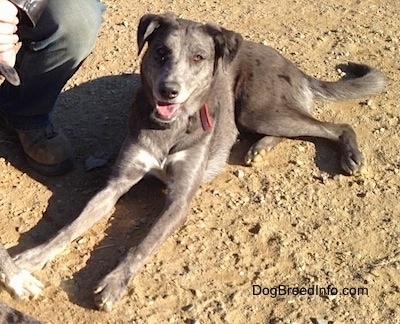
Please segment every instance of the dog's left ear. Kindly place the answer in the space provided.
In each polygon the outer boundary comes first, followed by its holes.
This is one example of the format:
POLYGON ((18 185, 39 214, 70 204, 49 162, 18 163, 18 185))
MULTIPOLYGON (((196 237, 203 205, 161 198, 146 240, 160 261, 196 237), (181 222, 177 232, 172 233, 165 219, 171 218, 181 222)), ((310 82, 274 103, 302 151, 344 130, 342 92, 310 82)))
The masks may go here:
POLYGON ((238 33, 231 31, 216 25, 208 24, 205 26, 208 33, 213 37, 215 46, 215 62, 217 63, 220 58, 222 61, 222 67, 224 72, 226 72, 229 66, 235 58, 241 46, 243 41, 243 37, 238 33))
POLYGON ((176 16, 170 13, 161 15, 151 14, 147 14, 143 16, 140 20, 138 27, 137 34, 138 52, 139 56, 146 42, 153 33, 158 28, 163 24, 168 22, 172 22, 176 20, 176 16))

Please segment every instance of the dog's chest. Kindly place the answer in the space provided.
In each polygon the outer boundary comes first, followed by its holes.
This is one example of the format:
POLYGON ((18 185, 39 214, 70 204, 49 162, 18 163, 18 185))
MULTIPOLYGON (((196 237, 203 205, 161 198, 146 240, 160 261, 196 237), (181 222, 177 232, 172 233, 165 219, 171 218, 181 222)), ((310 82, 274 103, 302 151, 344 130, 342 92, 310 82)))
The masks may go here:
POLYGON ((180 162, 184 162, 188 160, 190 156, 189 150, 182 150, 172 154, 167 155, 160 161, 154 156, 150 153, 144 150, 140 150, 142 151, 138 152, 137 159, 144 168, 147 174, 153 175, 163 181, 165 181, 167 177, 167 169, 171 166, 175 164, 180 162))

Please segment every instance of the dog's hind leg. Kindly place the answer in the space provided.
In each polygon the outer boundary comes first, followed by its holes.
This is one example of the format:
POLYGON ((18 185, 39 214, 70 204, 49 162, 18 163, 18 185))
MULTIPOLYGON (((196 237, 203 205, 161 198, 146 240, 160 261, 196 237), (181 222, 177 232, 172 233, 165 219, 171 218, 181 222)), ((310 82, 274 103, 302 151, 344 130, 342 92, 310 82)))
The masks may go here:
POLYGON ((207 149, 207 145, 198 145, 186 151, 182 151, 177 154, 177 158, 166 165, 167 179, 167 193, 165 206, 159 217, 151 227, 149 231, 143 240, 138 246, 130 249, 121 263, 100 282, 95 290, 95 302, 100 310, 110 311, 114 305, 124 294, 131 278, 136 275, 152 254, 179 226, 183 224, 187 217, 189 205, 202 180, 206 163, 207 149))
POLYGON ((54 238, 38 246, 23 252, 15 257, 16 264, 21 268, 30 271, 38 270, 42 268, 59 254, 66 249, 71 242, 80 236, 103 218, 109 215, 119 198, 124 194, 144 176, 150 168, 149 164, 156 160, 151 155, 137 145, 130 145, 129 141, 125 141, 118 159, 113 169, 113 172, 106 186, 91 199, 78 217, 69 225, 61 229, 54 238))
MULTIPOLYGON (((339 146, 341 157, 340 163, 343 170, 349 174, 356 174, 362 170, 364 159, 362 154, 359 150, 355 132, 351 126, 347 124, 336 124, 328 122, 322 122, 317 120, 307 113, 292 109, 286 108, 285 110, 281 109, 273 111, 269 111, 267 115, 262 118, 255 118, 247 119, 245 115, 240 119, 241 124, 259 134, 263 134, 274 137, 272 139, 267 137, 262 139, 262 141, 275 143, 279 141, 276 138, 318 137, 327 139, 336 142, 339 146)), ((248 155, 252 155, 251 149, 248 155)), ((256 147, 259 145, 256 142, 256 147)))

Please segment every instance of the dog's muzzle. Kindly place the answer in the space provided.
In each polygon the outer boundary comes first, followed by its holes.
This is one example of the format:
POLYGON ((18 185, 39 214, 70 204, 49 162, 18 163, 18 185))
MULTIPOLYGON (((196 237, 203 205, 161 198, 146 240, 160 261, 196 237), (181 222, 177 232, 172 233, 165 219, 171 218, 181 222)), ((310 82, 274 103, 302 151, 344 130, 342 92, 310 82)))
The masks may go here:
POLYGON ((172 121, 176 118, 178 111, 182 104, 178 103, 157 102, 156 101, 155 113, 156 117, 162 120, 167 121, 172 121))
POLYGON ((177 116, 178 118, 179 110, 183 104, 179 103, 172 103, 156 101, 155 103, 155 107, 151 115, 151 119, 162 127, 165 128, 169 128, 169 125, 176 120, 177 116))

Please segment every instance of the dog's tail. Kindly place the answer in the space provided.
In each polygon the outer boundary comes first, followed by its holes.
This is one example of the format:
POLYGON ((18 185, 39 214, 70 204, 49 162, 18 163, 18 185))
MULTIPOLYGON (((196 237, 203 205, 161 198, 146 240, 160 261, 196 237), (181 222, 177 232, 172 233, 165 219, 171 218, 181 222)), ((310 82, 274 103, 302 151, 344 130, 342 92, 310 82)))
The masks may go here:
POLYGON ((387 82, 387 78, 378 70, 367 65, 352 63, 350 62, 346 65, 339 65, 338 67, 346 73, 346 76, 335 82, 322 81, 308 75, 309 86, 316 99, 333 100, 341 100, 358 98, 378 93, 382 91, 387 82))

